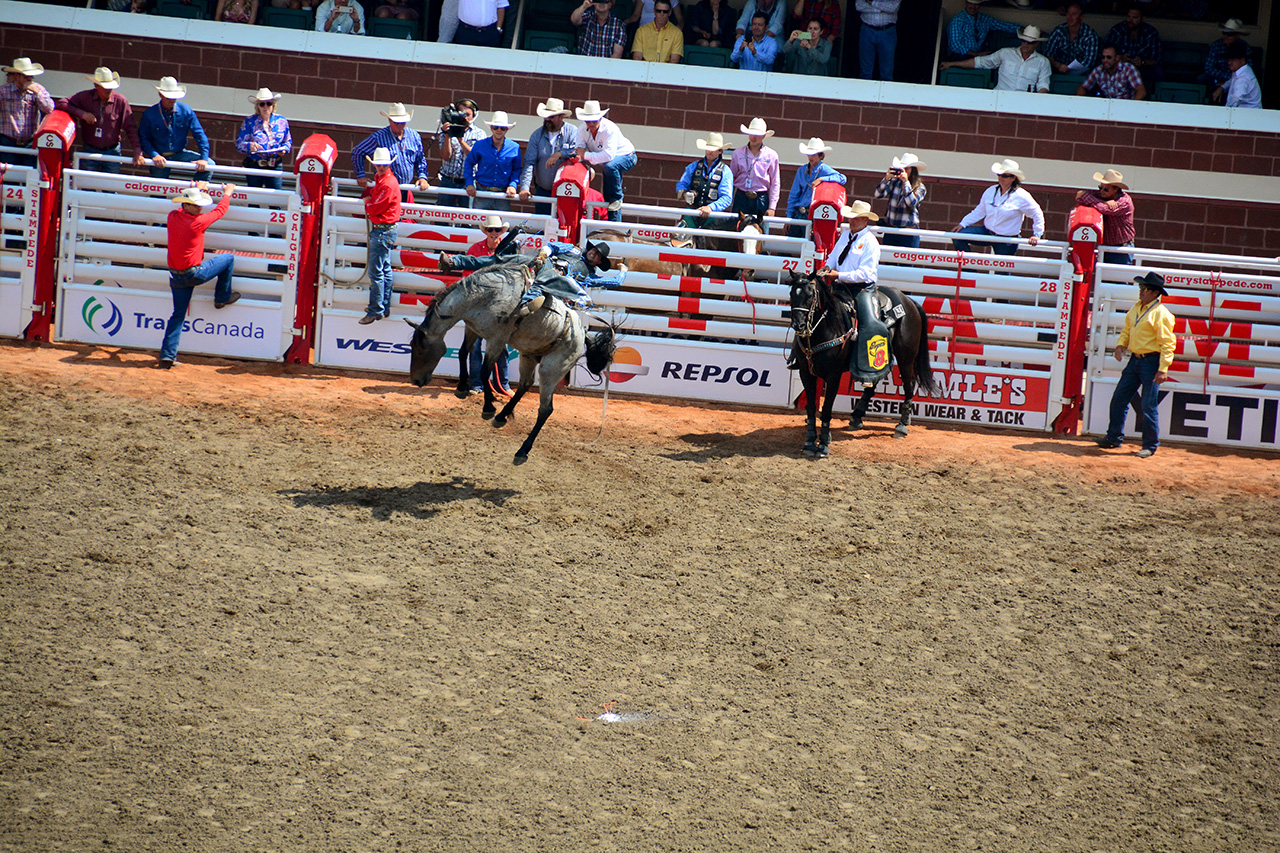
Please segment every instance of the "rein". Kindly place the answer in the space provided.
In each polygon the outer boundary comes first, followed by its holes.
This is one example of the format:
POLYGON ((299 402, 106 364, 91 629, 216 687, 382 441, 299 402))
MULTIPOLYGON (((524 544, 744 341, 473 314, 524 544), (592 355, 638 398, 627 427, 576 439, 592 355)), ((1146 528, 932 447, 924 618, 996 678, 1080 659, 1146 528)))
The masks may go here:
POLYGON ((813 308, 794 309, 793 313, 803 313, 808 317, 802 328, 797 328, 795 337, 801 353, 805 356, 810 373, 815 374, 813 355, 837 347, 843 347, 852 337, 856 330, 853 326, 842 334, 832 339, 813 345, 809 343, 814 334, 826 319, 829 312, 822 300, 820 289, 821 285, 815 285, 816 300, 819 304, 821 310, 815 315, 813 308))

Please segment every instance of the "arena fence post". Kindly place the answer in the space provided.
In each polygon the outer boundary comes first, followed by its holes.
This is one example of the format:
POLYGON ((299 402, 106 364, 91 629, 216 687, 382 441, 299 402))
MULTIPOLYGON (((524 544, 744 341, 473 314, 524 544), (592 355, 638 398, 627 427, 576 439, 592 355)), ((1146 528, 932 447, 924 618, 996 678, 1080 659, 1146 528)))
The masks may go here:
POLYGON ((317 288, 322 230, 323 203, 337 156, 337 146, 328 135, 314 134, 305 140, 295 160, 295 172, 298 178, 298 190, 302 204, 301 215, 296 229, 290 228, 288 249, 291 266, 296 263, 296 299, 293 329, 294 340, 285 353, 285 361, 294 364, 312 364, 316 333, 317 288))
POLYGON ((68 113, 55 109, 43 121, 36 133, 37 154, 39 173, 37 213, 38 224, 35 245, 35 274, 31 320, 24 333, 25 340, 49 342, 55 306, 55 278, 61 221, 60 216, 63 169, 69 167, 76 130, 75 122, 68 113))
POLYGON ((1077 435, 1084 401, 1084 362, 1089 330, 1087 320, 1088 307, 1097 259, 1097 248, 1103 236, 1101 213, 1089 207, 1077 206, 1072 211, 1069 223, 1070 256, 1073 269, 1070 294, 1064 294, 1063 306, 1069 313, 1068 332, 1064 343, 1066 347, 1063 392, 1063 408, 1054 421, 1054 433, 1065 435, 1077 435))
POLYGON ((577 244, 580 236, 580 226, 583 216, 583 201, 588 183, 588 167, 576 159, 572 159, 558 171, 553 190, 556 207, 555 211, 560 230, 565 235, 547 234, 548 239, 558 239, 577 244))
POLYGON ((840 234, 840 226, 843 219, 842 211, 847 199, 845 186, 835 181, 824 181, 814 188, 809 212, 812 225, 812 238, 819 256, 825 257, 834 245, 840 234))

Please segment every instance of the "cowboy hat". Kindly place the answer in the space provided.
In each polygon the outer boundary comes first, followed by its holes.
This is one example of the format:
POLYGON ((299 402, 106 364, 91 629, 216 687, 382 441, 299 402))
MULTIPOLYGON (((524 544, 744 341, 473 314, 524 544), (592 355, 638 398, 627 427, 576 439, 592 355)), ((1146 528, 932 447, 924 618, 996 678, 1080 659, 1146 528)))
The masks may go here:
POLYGON ((480 227, 483 230, 495 228, 500 228, 505 231, 510 227, 509 223, 503 221, 499 215, 495 214, 488 214, 480 227))
POLYGON ((193 204, 202 207, 206 207, 213 204, 212 197, 205 191, 197 187, 187 187, 180 192, 178 196, 171 197, 171 201, 175 203, 186 204, 193 204))
POLYGON ((258 90, 256 94, 248 96, 248 100, 252 103, 256 104, 264 102, 274 102, 279 100, 283 95, 271 92, 269 88, 263 87, 258 90))
POLYGON ((764 119, 757 117, 752 119, 749 125, 740 125, 740 132, 749 136, 762 136, 766 138, 770 137, 774 135, 774 131, 768 129, 764 119))
POLYGON ((407 123, 412 119, 413 111, 406 109, 403 103, 398 102, 391 104, 389 112, 383 111, 379 112, 390 121, 397 123, 407 123))
POLYGON ((1123 174, 1114 169, 1109 169, 1104 173, 1095 172, 1092 179, 1102 185, 1114 185, 1126 190, 1130 188, 1123 181, 1123 174))
POLYGON ((1030 42, 1042 42, 1047 40, 1041 36, 1041 31, 1033 25, 1027 25, 1017 32, 1018 38, 1023 41, 1030 42))
POLYGON ((1010 159, 1006 159, 992 164, 991 169, 992 173, 998 176, 1002 174, 1012 174, 1020 181, 1025 180, 1025 176, 1019 167, 1017 161, 1010 159))
POLYGON ((826 145, 822 139, 818 137, 811 137, 807 144, 803 142, 799 144, 799 151, 806 156, 822 153, 829 152, 833 150, 829 145, 826 145))
POLYGON ((4 67, 4 73, 16 73, 31 77, 37 76, 44 73, 44 67, 39 63, 35 63, 26 57, 20 57, 14 60, 13 65, 4 67))
POLYGON ((186 85, 179 85, 175 77, 170 76, 166 76, 161 78, 158 85, 154 87, 162 97, 172 99, 179 99, 185 97, 187 90, 186 85))
POLYGON ((566 109, 563 100, 556 98, 548 98, 545 103, 539 103, 536 108, 536 114, 543 119, 559 115, 566 117, 572 114, 570 110, 566 109))
POLYGON ((719 151, 724 149, 725 145, 723 135, 718 132, 710 132, 706 139, 696 139, 696 146, 704 151, 719 151))
POLYGON ((95 69, 94 75, 86 75, 86 79, 92 81, 96 86, 100 86, 105 89, 113 90, 119 87, 119 74, 106 67, 100 67, 95 69))
POLYGON ((372 165, 379 166, 388 166, 392 164, 393 160, 388 148, 382 147, 377 147, 374 151, 369 160, 372 165))
POLYGON ((597 268, 607 271, 611 269, 611 262, 608 257, 609 253, 609 246, 605 243, 592 243, 587 240, 583 252, 584 257, 590 250, 594 249, 601 255, 601 262, 597 268))
POLYGON ((493 111, 491 120, 486 120, 485 123, 491 127, 496 127, 509 128, 515 125, 510 121, 506 111, 493 111))
POLYGON ((1152 272, 1148 272, 1142 276, 1136 277, 1132 280, 1141 286, 1159 293, 1163 296, 1168 295, 1165 285, 1165 278, 1159 274, 1152 272))
POLYGON ((879 215, 873 212, 869 203, 861 200, 855 200, 851 206, 846 206, 842 208, 842 216, 851 219, 862 217, 866 218, 870 221, 875 222, 879 220, 879 215))
POLYGON ((927 168, 927 164, 921 162, 915 154, 910 152, 906 152, 900 157, 893 157, 891 165, 894 170, 905 170, 913 167, 922 173, 927 168))
POLYGON ((1235 18, 1231 18, 1220 26, 1220 31, 1225 34, 1247 34, 1249 31, 1245 26, 1241 19, 1235 18))
POLYGON ((598 100, 586 100, 581 108, 576 108, 575 112, 577 119, 581 121, 598 121, 604 117, 610 111, 607 109, 602 110, 598 100))

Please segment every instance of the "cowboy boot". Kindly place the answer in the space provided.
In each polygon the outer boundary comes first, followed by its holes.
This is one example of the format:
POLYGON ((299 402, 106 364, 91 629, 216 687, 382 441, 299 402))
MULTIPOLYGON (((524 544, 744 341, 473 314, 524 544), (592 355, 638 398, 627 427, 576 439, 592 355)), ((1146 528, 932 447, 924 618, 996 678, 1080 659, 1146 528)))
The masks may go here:
POLYGON ((450 255, 443 252, 439 254, 438 263, 438 270, 441 272, 450 272, 454 270, 453 257, 450 255))

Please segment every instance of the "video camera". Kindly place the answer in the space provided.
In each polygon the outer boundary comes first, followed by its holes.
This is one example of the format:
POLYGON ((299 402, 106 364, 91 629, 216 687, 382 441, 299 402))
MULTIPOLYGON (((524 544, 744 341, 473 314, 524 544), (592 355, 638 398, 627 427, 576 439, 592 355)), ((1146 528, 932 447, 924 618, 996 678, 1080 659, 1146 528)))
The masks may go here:
POLYGON ((446 127, 445 134, 450 137, 461 138, 468 129, 469 121, 466 111, 451 105, 442 108, 440 115, 441 125, 446 127))

